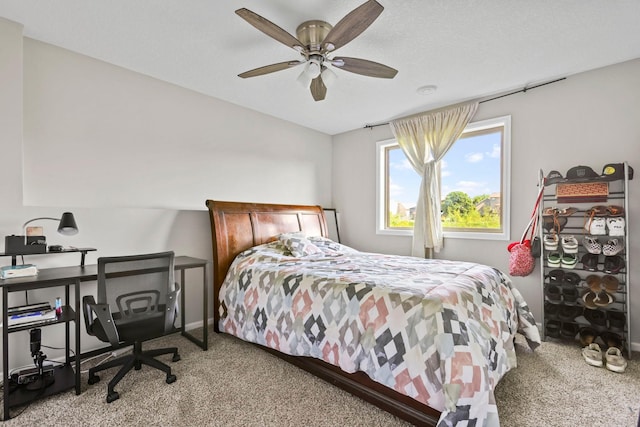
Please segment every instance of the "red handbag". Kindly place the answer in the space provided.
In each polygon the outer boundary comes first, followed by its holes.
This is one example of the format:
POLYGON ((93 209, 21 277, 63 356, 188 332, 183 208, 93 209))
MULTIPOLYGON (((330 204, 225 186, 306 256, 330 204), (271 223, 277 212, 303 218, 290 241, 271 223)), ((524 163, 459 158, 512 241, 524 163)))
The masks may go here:
POLYGON ((511 243, 507 248, 510 253, 509 258, 509 274, 512 276, 527 276, 535 269, 535 259, 532 253, 531 246, 531 242, 534 237, 537 226, 538 214, 538 209, 544 190, 544 183, 540 186, 540 190, 530 220, 525 229, 520 241, 511 243), (526 237, 529 232, 529 238, 526 237))

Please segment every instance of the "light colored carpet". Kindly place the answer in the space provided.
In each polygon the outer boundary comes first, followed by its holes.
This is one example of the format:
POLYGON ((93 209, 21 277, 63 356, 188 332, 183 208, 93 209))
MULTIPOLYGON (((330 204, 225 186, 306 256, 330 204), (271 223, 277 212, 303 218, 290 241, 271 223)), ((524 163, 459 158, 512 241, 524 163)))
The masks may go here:
MULTIPOLYGON (((149 343, 145 348, 178 345, 182 361, 170 363, 170 356, 163 358, 170 364, 179 380, 168 386, 163 373, 147 367, 126 376, 116 389, 120 394, 120 399, 110 404, 105 403, 106 385, 116 370, 105 371, 99 384, 87 386, 87 374, 82 375, 82 393, 77 396, 70 391, 35 402, 26 407, 13 408, 7 426, 26 426, 43 425, 56 426, 79 425, 106 426, 165 426, 169 425, 194 426, 407 426, 404 422, 255 347, 228 336, 209 333, 209 350, 205 352, 178 334, 149 343)), ((498 387, 496 393, 502 426, 623 426, 635 427, 640 405, 640 365, 632 360, 625 374, 615 374, 603 368, 594 368, 584 364, 578 347, 546 342, 532 354, 518 338, 518 368, 508 373, 498 387)))

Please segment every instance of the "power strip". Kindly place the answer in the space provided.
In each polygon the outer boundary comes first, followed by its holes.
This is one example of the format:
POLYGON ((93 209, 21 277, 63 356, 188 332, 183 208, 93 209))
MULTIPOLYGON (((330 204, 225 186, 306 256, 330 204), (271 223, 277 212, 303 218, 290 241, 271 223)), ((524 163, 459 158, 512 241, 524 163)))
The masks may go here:
MULTIPOLYGON (((38 372, 38 368, 29 368, 17 372, 12 374, 10 378, 15 383, 20 385, 24 384, 28 384, 38 379, 39 377, 38 372)), ((54 364, 43 366, 43 376, 47 377, 54 375, 54 364)))
POLYGON ((124 354, 131 351, 131 347, 127 347, 123 348, 120 348, 112 351, 111 354, 112 356, 116 358, 119 357, 124 354))

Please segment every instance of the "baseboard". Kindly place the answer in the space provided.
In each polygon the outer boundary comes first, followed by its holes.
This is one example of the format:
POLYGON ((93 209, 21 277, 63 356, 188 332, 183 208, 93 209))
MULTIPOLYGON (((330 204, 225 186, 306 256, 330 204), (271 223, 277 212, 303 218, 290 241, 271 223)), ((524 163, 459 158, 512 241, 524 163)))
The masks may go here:
MULTIPOLYGON (((187 330, 187 331, 203 327, 203 322, 201 321, 195 321, 197 322, 193 322, 186 324, 185 325, 185 330, 187 330)), ((207 323, 208 325, 209 326, 213 325, 214 320, 213 318, 209 318, 207 323)))

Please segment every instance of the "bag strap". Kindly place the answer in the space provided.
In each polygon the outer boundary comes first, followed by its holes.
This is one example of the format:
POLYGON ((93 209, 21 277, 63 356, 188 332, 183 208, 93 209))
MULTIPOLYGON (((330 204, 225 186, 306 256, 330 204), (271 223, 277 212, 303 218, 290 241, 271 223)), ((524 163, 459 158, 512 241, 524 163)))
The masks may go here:
POLYGON ((534 207, 530 220, 525 229, 523 233, 521 238, 520 243, 524 243, 526 239, 528 231, 530 233, 530 240, 533 240, 537 226, 538 218, 539 216, 538 211, 539 207, 544 191, 545 186, 544 185, 544 179, 540 186, 540 188, 534 207))

